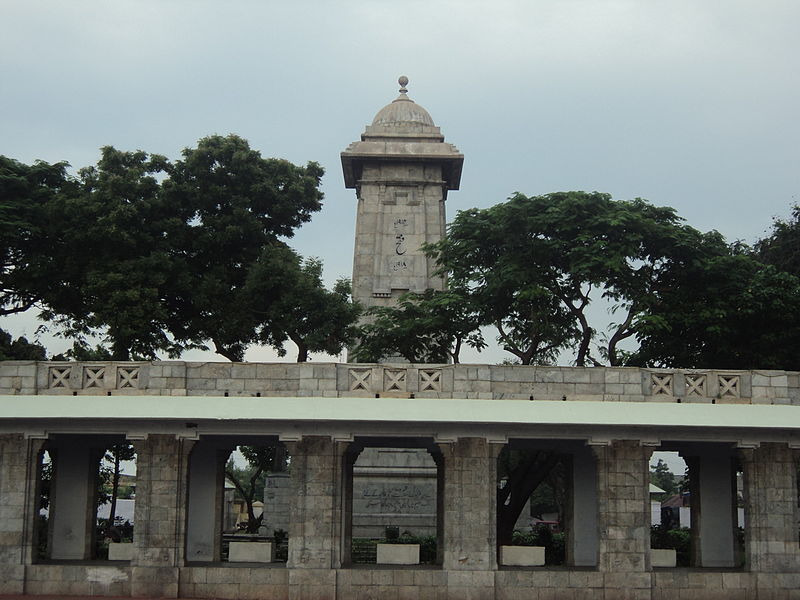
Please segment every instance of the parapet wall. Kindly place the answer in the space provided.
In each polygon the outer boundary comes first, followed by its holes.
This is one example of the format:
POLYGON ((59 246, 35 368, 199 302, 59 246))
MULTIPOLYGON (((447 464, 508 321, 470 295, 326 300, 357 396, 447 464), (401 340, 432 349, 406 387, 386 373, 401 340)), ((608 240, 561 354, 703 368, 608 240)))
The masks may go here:
POLYGON ((308 363, 224 363, 169 361, 158 362, 60 362, 0 361, 0 395, 118 395, 229 396, 389 397, 503 399, 589 401, 785 404, 800 405, 800 371, 676 370, 603 367, 571 367, 459 364, 455 365, 308 363))

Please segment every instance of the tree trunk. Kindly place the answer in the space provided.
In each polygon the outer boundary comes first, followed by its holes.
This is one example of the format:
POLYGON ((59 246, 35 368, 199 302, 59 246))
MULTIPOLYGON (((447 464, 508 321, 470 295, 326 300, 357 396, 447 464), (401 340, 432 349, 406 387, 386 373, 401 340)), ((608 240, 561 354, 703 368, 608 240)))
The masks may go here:
POLYGON ((557 295, 580 325, 581 335, 580 343, 577 352, 575 365, 581 367, 585 366, 590 347, 591 342, 594 332, 589 325, 585 315, 584 310, 589 303, 589 294, 591 287, 585 295, 579 291, 582 302, 577 307, 568 296, 563 292, 559 291, 557 295))
POLYGON ((258 517, 254 516, 253 499, 252 493, 246 498, 246 502, 248 517, 248 521, 247 532, 253 534, 258 533, 263 517, 263 513, 258 517))
POLYGON ((215 352, 226 358, 232 362, 240 362, 244 359, 242 353, 236 350, 227 347, 218 340, 216 339, 212 339, 212 343, 214 344, 215 352))
POLYGON ((634 330, 630 328, 634 315, 634 305, 630 306, 626 319, 616 330, 609 341, 607 351, 608 360, 610 366, 619 366, 616 348, 618 343, 634 334, 634 330))
POLYGON ((589 351, 593 332, 582 310, 576 310, 575 315, 580 324, 581 330, 581 339, 576 360, 576 366, 584 367, 586 363, 586 358, 589 351))
POLYGON ((299 336, 294 333, 289 333, 288 336, 291 341, 297 346, 298 352, 297 363, 306 362, 308 361, 308 356, 309 352, 307 344, 305 344, 303 338, 299 336))
POLYGON ((130 360, 130 344, 129 340, 123 340, 112 336, 112 360, 117 361, 126 361, 130 360))
POLYGON ((298 344, 298 353, 297 362, 299 363, 308 361, 308 354, 309 354, 307 346, 303 344, 298 344))
POLYGON ((460 337, 457 337, 454 346, 453 350, 451 353, 451 357, 453 361, 453 364, 459 364, 460 360, 460 352, 462 344, 462 341, 460 337))
POLYGON ((115 523, 117 500, 119 487, 120 473, 120 462, 119 453, 114 451, 112 451, 114 458, 114 469, 112 481, 112 486, 111 501, 108 521, 106 525, 106 531, 110 533, 115 523))
POLYGON ((497 507, 497 526, 498 544, 503 545, 511 545, 514 527, 529 497, 544 480, 553 468, 559 461, 559 455, 549 452, 537 452, 519 464, 510 475, 507 484, 502 490, 498 490, 497 507))

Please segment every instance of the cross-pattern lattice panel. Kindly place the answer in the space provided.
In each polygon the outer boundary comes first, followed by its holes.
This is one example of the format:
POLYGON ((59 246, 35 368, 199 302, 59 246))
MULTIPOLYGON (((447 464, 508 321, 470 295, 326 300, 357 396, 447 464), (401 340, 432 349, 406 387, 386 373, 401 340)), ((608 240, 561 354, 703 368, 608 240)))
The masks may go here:
POLYGON ((419 369, 419 389, 421 392, 430 391, 440 392, 442 388, 441 382, 442 374, 442 369, 419 369))
POLYGON ((666 395, 673 396, 673 374, 661 374, 651 373, 651 385, 652 395, 666 395))
POLYGON ((69 381, 71 374, 71 367, 51 367, 49 380, 50 384, 49 388, 69 388, 69 381))
POLYGON ((686 390, 686 396, 689 397, 693 396, 706 397, 707 395, 707 376, 704 374, 685 374, 686 390))
POLYGON ((96 387, 100 388, 104 387, 104 383, 106 368, 104 367, 84 367, 84 388, 92 388, 96 387))
POLYGON ((384 369, 384 391, 406 391, 406 369, 384 369))
POLYGON ((349 390, 352 391, 361 391, 359 390, 369 391, 371 384, 371 369, 349 369, 349 390))
POLYGON ((740 375, 718 375, 719 397, 740 397, 740 375))
POLYGON ((117 386, 119 389, 132 388, 139 388, 139 374, 140 370, 139 367, 134 367, 126 368, 120 367, 117 371, 117 386))

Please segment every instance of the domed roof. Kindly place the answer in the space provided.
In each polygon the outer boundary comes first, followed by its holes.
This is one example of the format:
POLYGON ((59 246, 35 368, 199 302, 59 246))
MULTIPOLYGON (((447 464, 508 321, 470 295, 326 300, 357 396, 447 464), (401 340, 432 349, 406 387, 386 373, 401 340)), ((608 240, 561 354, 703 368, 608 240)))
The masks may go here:
POLYGON ((395 126, 413 124, 431 126, 436 126, 428 112, 424 108, 417 104, 407 96, 407 90, 405 86, 408 84, 408 77, 402 76, 397 80, 401 87, 399 96, 394 101, 383 108, 377 113, 372 123, 373 126, 395 126))

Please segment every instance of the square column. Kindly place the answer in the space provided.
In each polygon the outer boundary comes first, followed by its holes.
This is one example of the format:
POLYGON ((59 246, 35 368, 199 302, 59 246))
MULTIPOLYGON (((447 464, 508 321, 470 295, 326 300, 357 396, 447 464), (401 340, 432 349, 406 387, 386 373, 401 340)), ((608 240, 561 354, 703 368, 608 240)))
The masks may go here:
POLYGON ((584 447, 572 453, 571 468, 572 487, 571 491, 568 532, 569 546, 568 558, 571 566, 596 566, 598 558, 598 544, 597 533, 598 529, 597 498, 598 491, 596 462, 590 447, 584 447))
POLYGON ((152 434, 144 440, 135 442, 137 457, 137 483, 135 513, 134 556, 131 562, 132 570, 131 592, 133 596, 154 597, 178 597, 178 567, 183 560, 184 526, 186 515, 186 469, 189 451, 193 442, 187 442, 172 435, 152 434))
POLYGON ((38 503, 34 501, 38 492, 38 460, 43 441, 25 439, 19 434, 0 434, 0 594, 22 594, 24 589, 25 564, 32 563, 32 553, 36 541, 34 537, 38 503))
POLYGON ((289 598, 299 600, 307 598, 318 600, 334 599, 336 595, 336 574, 334 560, 335 550, 341 540, 341 524, 335 513, 341 507, 336 498, 337 483, 341 478, 341 462, 340 447, 331 438, 323 436, 305 436, 299 441, 285 443, 292 458, 291 473, 292 501, 289 518, 289 546, 287 566, 289 570, 289 598))
POLYGON ((735 531, 737 526, 734 461, 730 448, 710 445, 705 445, 693 456, 687 457, 690 475, 693 561, 694 566, 720 568, 728 568, 736 566, 736 542, 735 531))
POLYGON ((51 483, 51 495, 49 511, 49 558, 67 560, 84 560, 93 558, 94 525, 97 511, 96 500, 97 476, 102 449, 95 448, 90 440, 83 438, 72 438, 68 440, 60 440, 51 444, 50 451, 53 462, 53 479, 51 483))
POLYGON ((650 599, 651 584, 648 561, 650 542, 649 461, 652 448, 642 446, 638 441, 614 440, 607 446, 594 446, 598 468, 599 554, 598 569, 603 572, 606 598, 650 599))
POLYGON ((443 518, 444 524, 444 543, 443 566, 446 570, 481 571, 493 571, 497 569, 497 536, 496 513, 497 491, 497 456, 504 445, 489 443, 485 438, 459 438, 456 442, 439 444, 443 454, 444 468, 443 518))
POLYGON ((800 573, 800 545, 798 541, 797 472, 798 452, 778 443, 763 443, 758 448, 741 450, 740 454, 744 471, 745 523, 746 539, 745 543, 746 563, 751 571, 762 573, 800 573))
POLYGON ((233 448, 228 445, 221 447, 210 440, 194 443, 189 459, 188 497, 186 543, 186 560, 212 562, 221 560, 222 524, 224 484, 225 475, 224 471, 225 463, 233 448))

